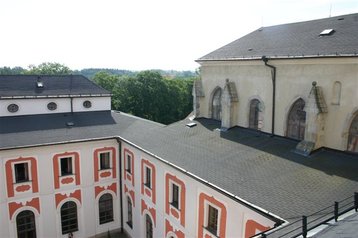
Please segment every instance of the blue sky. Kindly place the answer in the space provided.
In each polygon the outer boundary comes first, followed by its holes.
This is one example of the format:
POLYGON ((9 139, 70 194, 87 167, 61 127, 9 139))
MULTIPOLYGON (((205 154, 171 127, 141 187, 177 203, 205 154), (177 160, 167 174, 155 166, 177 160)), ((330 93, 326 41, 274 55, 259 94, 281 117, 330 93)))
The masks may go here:
POLYGON ((134 70, 157 69, 193 70, 200 66, 194 60, 260 27, 328 17, 358 12, 358 0, 253 0, 249 1, 231 0, 52 0, 0 0, 0 28, 2 33, 0 37, 0 66, 17 66, 26 67, 31 64, 39 64, 43 62, 56 62, 64 64, 73 69, 79 69, 92 67, 113 68, 134 70))

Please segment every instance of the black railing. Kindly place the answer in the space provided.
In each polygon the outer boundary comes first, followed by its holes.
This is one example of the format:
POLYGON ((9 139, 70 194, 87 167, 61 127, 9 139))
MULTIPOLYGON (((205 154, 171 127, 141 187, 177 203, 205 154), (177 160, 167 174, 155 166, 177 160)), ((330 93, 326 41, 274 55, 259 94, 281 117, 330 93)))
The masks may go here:
POLYGON ((355 192, 353 196, 348 197, 340 201, 336 201, 333 205, 329 206, 307 216, 303 216, 299 219, 295 220, 287 225, 281 228, 275 229, 262 233, 261 236, 263 238, 284 238, 302 236, 306 238, 309 231, 333 219, 336 221, 338 220, 339 216, 353 209, 357 212, 358 210, 358 192, 355 192))

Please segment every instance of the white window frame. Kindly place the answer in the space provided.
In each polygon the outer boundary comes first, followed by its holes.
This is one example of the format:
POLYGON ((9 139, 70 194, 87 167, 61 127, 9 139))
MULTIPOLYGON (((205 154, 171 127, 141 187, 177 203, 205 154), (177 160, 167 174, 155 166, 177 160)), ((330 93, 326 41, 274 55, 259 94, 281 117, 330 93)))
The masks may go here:
POLYGON ((98 166, 99 170, 108 170, 113 168, 112 159, 112 153, 109 149, 108 151, 104 151, 98 152, 98 166), (109 168, 106 168, 102 169, 101 166, 101 154, 105 154, 103 153, 108 153, 109 155, 109 168))
POLYGON ((17 184, 22 183, 30 182, 32 181, 31 166, 31 161, 18 161, 20 162, 16 162, 12 163, 13 181, 13 183, 17 184), (28 176, 28 180, 20 182, 17 182, 16 179, 16 172, 15 165, 17 165, 18 164, 27 164, 27 170, 28 176))
POLYGON ((220 236, 218 234, 220 231, 221 212, 221 208, 214 204, 206 200, 204 203, 205 210, 204 213, 204 229, 211 234, 215 235, 216 237, 220 236), (211 230, 207 229, 209 222, 209 205, 214 208, 218 210, 217 228, 216 233, 217 234, 213 234, 211 230))
POLYGON ((64 157, 59 157, 58 161, 59 165, 59 176, 62 177, 70 176, 75 175, 76 168, 75 167, 75 157, 73 156, 62 156, 64 157), (62 174, 61 161, 62 159, 66 159, 67 158, 71 158, 71 166, 72 170, 71 172, 73 173, 69 174, 64 174, 64 175, 62 174))

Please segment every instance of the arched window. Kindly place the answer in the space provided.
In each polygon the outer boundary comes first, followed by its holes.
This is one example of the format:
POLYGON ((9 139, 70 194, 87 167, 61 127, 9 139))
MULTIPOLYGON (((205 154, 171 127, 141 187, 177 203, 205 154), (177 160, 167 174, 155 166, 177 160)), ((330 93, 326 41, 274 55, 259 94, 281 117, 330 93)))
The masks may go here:
POLYGON ((221 88, 217 88, 214 93, 213 95, 212 102, 212 119, 219 120, 221 120, 221 98, 222 92, 221 88))
POLYGON ((17 232, 17 237, 20 238, 36 238, 36 234, 35 217, 33 212, 28 210, 27 210, 19 213, 16 218, 17 232))
POLYGON ((153 224, 151 219, 149 215, 147 214, 145 215, 146 225, 146 238, 153 238, 153 224))
POLYGON ((76 231, 78 231, 77 209, 77 207, 76 203, 72 201, 67 201, 69 202, 64 203, 61 208, 61 220, 62 234, 67 234, 76 231))
POLYGON ((132 229, 133 225, 132 210, 132 203, 130 198, 128 196, 127 198, 127 221, 128 227, 129 225, 132 229))
POLYGON ((340 103, 341 93, 341 83, 337 81, 333 84, 332 95, 332 104, 337 105, 341 104, 340 103))
POLYGON ((306 112, 302 109, 304 109, 305 104, 304 100, 300 98, 300 99, 296 100, 294 104, 292 106, 289 112, 287 120, 287 137, 294 138, 294 139, 303 140, 304 138, 305 129, 306 117, 306 112))
POLYGON ((258 129, 259 129, 259 119, 260 105, 260 101, 257 99, 252 99, 250 103, 249 121, 249 128, 258 129))
POLYGON ((357 112, 351 124, 349 131, 348 137, 348 141, 347 150, 350 151, 354 152, 358 152, 358 114, 357 112))
POLYGON ((107 193, 103 195, 102 195, 99 200, 99 223, 102 224, 107 223, 113 221, 113 199, 111 194, 107 193))

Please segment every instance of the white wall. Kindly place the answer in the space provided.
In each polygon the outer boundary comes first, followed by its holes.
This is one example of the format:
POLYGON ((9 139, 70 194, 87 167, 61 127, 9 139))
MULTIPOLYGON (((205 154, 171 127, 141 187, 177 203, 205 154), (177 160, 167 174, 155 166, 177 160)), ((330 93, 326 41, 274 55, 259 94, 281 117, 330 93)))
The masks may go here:
MULTIPOLYGON (((6 99, 0 100, 0 117, 7 116, 33 115, 38 114, 63 113, 71 112, 71 98, 35 98, 37 99, 30 98, 25 99, 6 99), (7 108, 11 104, 16 104, 19 106, 19 110, 14 113, 9 112, 7 108), (47 108, 47 104, 54 101, 57 105, 57 109, 52 111, 47 108)), ((81 97, 79 98, 73 98, 73 111, 76 112, 94 111, 111 110, 111 97, 81 97), (91 101, 93 107, 89 108, 83 107, 83 102, 87 100, 91 101)))
MULTIPOLYGON (((323 140, 324 146, 341 150, 346 150, 347 142, 347 131, 349 126, 347 123, 352 115, 358 108, 358 58, 332 58, 328 59, 308 59, 270 60, 268 63, 277 67, 276 88, 275 134, 285 136, 286 130, 286 121, 288 112, 294 101, 301 97, 307 102, 308 96, 312 87, 312 82, 316 81, 318 86, 322 88, 324 97, 328 108, 324 129, 325 133, 325 137, 323 140), (340 81, 342 85, 341 96, 341 100, 339 105, 332 104, 332 91, 335 81, 340 81)), ((270 68, 266 67, 261 60, 250 61, 201 62, 201 74, 203 89, 205 96, 200 102, 200 116, 211 118, 209 114, 210 95, 216 86, 224 87, 226 78, 235 83, 239 99, 237 120, 234 124, 244 127, 248 127, 249 107, 249 103, 251 99, 256 98, 262 99, 264 105, 263 118, 264 118, 262 131, 271 133, 272 106, 272 82, 270 68)))
POLYGON ((0 217, 0 237, 16 237, 16 225, 15 218, 9 221, 9 215, 8 202, 23 202, 35 197, 40 197, 40 216, 36 217, 37 233, 37 237, 68 237, 61 234, 60 217, 60 211, 55 205, 55 193, 68 194, 80 188, 82 197, 82 202, 78 207, 78 211, 79 231, 73 233, 75 237, 86 237, 93 236, 97 234, 120 228, 120 223, 119 174, 119 163, 116 164, 117 174, 117 179, 110 178, 94 183, 94 168, 93 155, 95 148, 112 147, 116 148, 116 159, 118 162, 118 142, 114 140, 99 141, 48 146, 1 151, 0 158, 0 163, 2 170, 0 174, 0 217), (20 157, 35 157, 38 164, 38 174, 39 192, 34 194, 29 194, 7 198, 5 171, 5 163, 8 159, 12 159, 20 157), (53 158, 55 154, 74 151, 79 153, 80 157, 80 164, 81 184, 77 186, 73 185, 55 190, 54 185, 53 158), (117 183, 117 195, 114 199, 114 221, 100 225, 98 221, 98 202, 95 198, 94 188, 96 185, 105 186, 113 183, 117 183))

